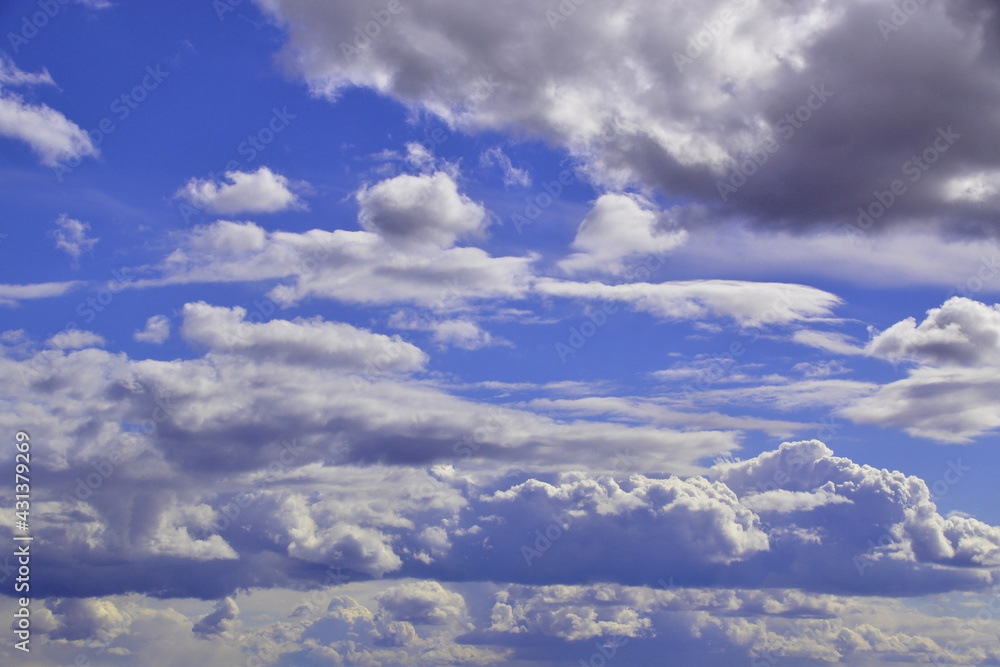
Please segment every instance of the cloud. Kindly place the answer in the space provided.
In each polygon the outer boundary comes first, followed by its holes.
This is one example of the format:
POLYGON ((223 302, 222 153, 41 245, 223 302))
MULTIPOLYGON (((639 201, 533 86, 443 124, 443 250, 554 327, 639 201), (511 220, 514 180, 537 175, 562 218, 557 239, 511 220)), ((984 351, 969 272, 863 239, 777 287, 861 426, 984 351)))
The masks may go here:
POLYGON ((517 185, 523 187, 529 187, 531 184, 531 178, 529 174, 526 170, 514 167, 510 159, 503 151, 501 147, 497 146, 486 150, 480 156, 480 164, 484 166, 498 166, 503 172, 503 182, 506 187, 517 185))
POLYGON ((866 354, 893 362, 908 361, 918 364, 905 378, 885 385, 876 393, 844 409, 842 413, 855 422, 896 426, 913 435, 951 443, 967 443, 979 436, 1000 427, 1000 412, 997 408, 995 397, 1000 388, 1000 307, 987 305, 964 297, 951 297, 941 307, 928 310, 926 319, 918 325, 913 317, 902 320, 874 337, 865 348, 866 354))
POLYGON ((355 194, 360 208, 358 219, 363 229, 378 234, 392 244, 427 243, 443 248, 452 247, 459 237, 481 233, 485 227, 486 217, 484 208, 458 192, 457 186, 450 176, 442 171, 427 175, 401 175, 361 189, 355 194))
POLYGON ((661 255, 682 244, 688 235, 685 231, 671 228, 668 216, 655 210, 649 202, 639 196, 627 194, 605 194, 598 199, 581 224, 572 245, 578 252, 559 262, 559 267, 566 272, 598 271, 618 275, 626 269, 624 260, 643 254, 661 255))
POLYGON ((163 315, 154 315, 147 320, 145 328, 135 332, 133 336, 135 340, 149 343, 157 345, 161 344, 169 338, 170 332, 170 328, 169 319, 163 315))
POLYGON ((470 301, 487 298, 519 298, 527 293, 531 277, 530 267, 537 257, 493 257, 479 248, 460 247, 440 248, 432 245, 400 246, 373 232, 337 230, 331 232, 317 229, 302 233, 268 232, 255 224, 219 221, 210 225, 198 227, 184 237, 179 248, 160 264, 161 278, 131 283, 136 287, 168 284, 257 281, 290 277, 269 292, 268 297, 281 304, 292 304, 311 297, 336 299, 344 302, 369 304, 414 303, 438 309, 450 309, 470 301))
POLYGON ((201 179, 193 178, 174 194, 175 198, 182 198, 196 208, 219 214, 255 213, 273 213, 293 209, 306 209, 306 205, 292 189, 302 184, 292 184, 287 177, 273 172, 265 166, 261 166, 255 172, 227 171, 223 182, 219 183, 212 179, 201 179))
POLYGON ((0 135, 26 142, 46 166, 55 167, 59 162, 89 156, 95 157, 100 153, 85 131, 59 112, 44 104, 32 104, 19 95, 6 89, 13 85, 55 85, 47 70, 37 74, 23 72, 7 59, 0 56, 0 135))
POLYGON ((676 281, 653 284, 640 282, 627 284, 610 285, 594 281, 586 283, 540 278, 534 287, 540 294, 580 299, 626 302, 636 310, 650 313, 659 318, 673 320, 703 320, 709 317, 727 317, 744 326, 759 326, 763 324, 785 324, 796 321, 830 316, 832 307, 841 303, 840 298, 828 292, 803 285, 719 280, 676 281))
POLYGON ((66 252, 73 259, 74 267, 78 265, 79 257, 85 252, 89 252, 100 239, 94 238, 88 238, 86 233, 90 231, 90 224, 69 217, 63 213, 56 221, 57 229, 50 233, 56 242, 57 248, 66 252))
POLYGON ((180 331, 186 339, 203 344, 215 350, 245 355, 261 362, 277 362, 314 367, 328 367, 361 371, 375 359, 386 359, 379 367, 385 371, 412 371, 421 369, 427 361, 427 355, 418 348, 395 337, 377 334, 342 323, 325 322, 321 318, 286 320, 275 319, 268 322, 247 322, 247 311, 243 307, 221 308, 200 302, 186 304, 183 309, 183 323, 180 331))
POLYGON ((210 636, 231 632, 234 620, 238 617, 240 611, 233 598, 227 597, 217 603, 213 612, 203 618, 192 627, 193 632, 203 638, 210 636))
POLYGON ((478 323, 468 318, 448 319, 437 319, 429 317, 424 317, 403 311, 397 311, 388 319, 388 324, 394 328, 406 330, 429 331, 433 341, 443 348, 452 347, 468 350, 475 350, 493 345, 510 344, 500 339, 496 339, 492 334, 480 327, 478 323))
POLYGON ((0 305, 12 306, 23 300, 58 297, 82 285, 82 281, 64 281, 62 282, 51 282, 22 285, 0 284, 0 305))
POLYGON ((874 337, 865 348, 869 355, 893 361, 908 360, 936 367, 963 367, 1000 366, 1000 304, 991 306, 963 297, 952 297, 940 307, 928 310, 926 319, 918 326, 915 319, 911 317, 897 323, 874 337))
POLYGON ((651 2, 541 8, 525 0, 482 9, 454 1, 413 8, 392 17, 391 38, 371 39, 360 58, 342 46, 352 41, 351 26, 363 25, 384 6, 373 0, 330 9, 299 0, 269 0, 260 6, 289 37, 279 57, 305 79, 312 92, 335 100, 350 86, 369 88, 440 117, 451 126, 470 132, 495 131, 544 140, 577 156, 594 183, 619 189, 630 183, 654 187, 670 198, 703 204, 774 229, 820 230, 855 223, 858 213, 897 180, 905 187, 872 233, 917 221, 974 235, 994 228, 995 206, 949 201, 941 186, 958 176, 998 169, 998 119, 982 112, 1000 102, 994 81, 995 53, 980 32, 996 18, 996 6, 982 0, 962 5, 935 0, 920 5, 920 16, 887 36, 878 26, 890 20, 892 8, 859 0, 833 6, 816 0, 792 4, 651 2), (708 29, 722 24, 720 37, 708 29), (490 94, 479 94, 486 79, 490 94))
POLYGON ((91 347, 99 347, 104 345, 105 341, 103 337, 93 332, 74 329, 63 331, 53 336, 46 341, 46 344, 51 347, 62 350, 73 349, 81 349, 91 347))
POLYGON ((468 615, 465 600, 461 595, 446 589, 439 583, 434 581, 418 581, 389 588, 375 596, 380 608, 388 614, 390 618, 415 624, 442 625, 456 619, 460 620, 468 615))

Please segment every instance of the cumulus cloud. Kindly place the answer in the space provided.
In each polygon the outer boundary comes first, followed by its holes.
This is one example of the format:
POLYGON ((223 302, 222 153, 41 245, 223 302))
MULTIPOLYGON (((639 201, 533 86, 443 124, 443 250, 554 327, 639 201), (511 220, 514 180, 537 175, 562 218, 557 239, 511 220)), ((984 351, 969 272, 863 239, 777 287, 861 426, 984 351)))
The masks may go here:
POLYGON ((144 328, 134 333, 135 340, 158 345, 166 341, 170 334, 170 328, 169 319, 163 315, 154 315, 148 319, 144 328))
POLYGON ((918 325, 913 317, 901 321, 876 335, 865 347, 866 354, 894 362, 907 361, 917 363, 905 378, 885 385, 877 393, 843 409, 843 414, 856 422, 896 426, 914 435, 952 443, 969 443, 976 437, 1000 427, 1000 413, 995 398, 1000 388, 1000 306, 991 306, 963 297, 952 297, 940 307, 928 310, 926 319, 918 325))
POLYGON ((57 229, 50 233, 56 242, 57 248, 66 252, 73 260, 75 267, 78 263, 79 257, 85 252, 89 252, 99 239, 86 236, 90 229, 90 225, 62 214, 56 221, 57 229))
POLYGON ((478 234, 484 229, 487 220, 484 208, 458 192, 457 185, 447 173, 439 171, 433 174, 417 175, 401 175, 361 189, 356 196, 360 208, 358 221, 366 231, 376 233, 391 243, 429 243, 442 248, 449 248, 462 236, 478 234))
POLYGON ((984 112, 998 102, 992 43, 979 36, 996 18, 996 6, 983 0, 959 5, 938 0, 921 4, 918 17, 887 37, 878 22, 889 23, 893 8, 860 0, 834 6, 816 0, 794 4, 644 2, 539 8, 526 0, 483 9, 454 1, 419 7, 393 16, 390 39, 372 39, 361 59, 341 45, 352 41, 351 26, 364 25, 381 6, 374 0, 333 8, 296 0, 266 0, 259 4, 289 36, 280 57, 307 81, 312 91, 336 99, 348 86, 368 87, 468 131, 494 130, 542 138, 580 158, 594 182, 617 187, 633 182, 656 187, 669 196, 704 203, 775 228, 823 229, 832 223, 855 223, 857 210, 898 179, 906 188, 874 232, 916 219, 971 233, 995 226, 982 201, 961 208, 964 217, 941 215, 959 205, 947 199, 941 185, 960 175, 997 170, 997 120, 984 112), (725 38, 713 36, 707 25, 721 24, 725 38), (490 95, 476 95, 488 74, 490 95), (738 184, 722 198, 720 183, 738 184), (709 46, 691 47, 696 37, 709 46))
POLYGON ((26 142, 45 166, 56 167, 62 161, 90 156, 96 157, 99 152, 86 132, 59 112, 44 104, 34 104, 25 100, 22 96, 8 90, 9 86, 40 85, 55 85, 47 70, 35 74, 23 72, 7 58, 0 56, 0 135, 26 142))
POLYGON ((559 267, 569 273, 588 271, 599 271, 617 275, 625 270, 624 260, 642 254, 661 255, 683 243, 688 234, 683 230, 664 228, 669 224, 669 218, 655 210, 649 202, 638 196, 629 194, 605 194, 598 199, 581 224, 572 245, 578 252, 559 262, 559 267))
POLYGON ((925 320, 917 326, 915 318, 910 317, 879 333, 866 345, 866 352, 873 356, 894 361, 905 359, 936 367, 967 367, 1000 366, 1000 304, 991 306, 963 297, 952 297, 940 307, 928 310, 925 320))
POLYGON ((292 184, 286 176, 272 172, 267 166, 261 166, 255 172, 227 171, 224 180, 220 182, 210 179, 201 179, 193 178, 175 193, 175 197, 183 199, 196 208, 219 214, 256 213, 272 213, 292 209, 305 209, 306 207, 294 190, 303 184, 292 184))
POLYGON ((105 342, 103 337, 93 332, 75 329, 69 329, 61 332, 49 338, 46 342, 47 345, 61 350, 74 349, 78 349, 103 346, 105 342))

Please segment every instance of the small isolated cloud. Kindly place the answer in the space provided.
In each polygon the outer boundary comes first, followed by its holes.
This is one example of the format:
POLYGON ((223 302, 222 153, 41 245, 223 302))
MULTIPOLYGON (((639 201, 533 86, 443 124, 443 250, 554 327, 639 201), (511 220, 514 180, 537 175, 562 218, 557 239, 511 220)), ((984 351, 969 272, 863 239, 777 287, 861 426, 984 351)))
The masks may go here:
POLYGON ((271 213, 294 209, 304 209, 308 208, 293 190, 305 184, 292 184, 287 177, 273 172, 263 165, 254 172, 226 171, 225 181, 220 183, 212 179, 201 179, 193 178, 175 194, 175 198, 182 198, 196 208, 219 214, 254 213, 271 213))
POLYGON ((503 172, 503 182, 506 187, 517 185, 523 187, 527 187, 531 185, 531 178, 529 174, 526 170, 514 167, 509 157, 504 153, 500 147, 493 147, 483 152, 480 156, 480 164, 484 166, 498 166, 503 172))
POLYGON ((0 54, 0 135, 26 142, 46 166, 55 167, 60 161, 98 155, 98 150, 85 131, 57 111, 46 105, 29 103, 21 96, 5 89, 11 86, 55 85, 47 70, 37 73, 26 73, 0 54))
POLYGON ((170 336, 170 327, 168 317, 161 315, 156 315, 149 318, 144 329, 135 332, 134 337, 137 341, 155 344, 161 344, 170 336))
POLYGON ((359 221, 364 230, 376 233, 388 241, 400 244, 430 244, 445 248, 452 247, 460 237, 478 234, 484 229, 487 219, 485 208, 458 192, 457 185, 449 174, 440 171, 430 175, 401 175, 361 189, 356 196, 360 208, 359 221))
POLYGON ((682 244, 687 237, 687 232, 671 226, 669 216, 656 210, 651 203, 638 195, 626 194, 605 194, 598 199, 581 224, 572 245, 577 252, 559 263, 559 267, 566 272, 599 271, 618 275, 626 269, 623 260, 643 254, 662 254, 682 244))
POLYGON ((56 240, 56 247, 70 255, 75 267, 78 263, 79 257, 85 252, 89 252, 99 240, 98 238, 90 238, 86 235, 90 230, 90 224, 70 217, 63 213, 56 221, 57 228, 50 234, 56 240))
POLYGON ((103 337, 93 332, 75 329, 71 329, 59 333, 49 338, 46 342, 50 347, 64 350, 71 349, 80 349, 90 347, 99 347, 104 345, 105 341, 103 337))

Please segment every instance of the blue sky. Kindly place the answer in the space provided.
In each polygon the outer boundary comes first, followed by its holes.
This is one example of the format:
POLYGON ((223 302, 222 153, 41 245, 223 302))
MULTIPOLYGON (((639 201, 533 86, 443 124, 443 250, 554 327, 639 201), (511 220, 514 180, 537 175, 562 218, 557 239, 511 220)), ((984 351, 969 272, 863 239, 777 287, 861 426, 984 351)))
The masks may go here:
POLYGON ((994 664, 999 658, 996 582, 1000 563, 1000 512, 995 501, 1000 387, 1000 267, 997 261, 997 10, 989 3, 726 3, 496 3, 267 0, 144 5, 98 0, 4 3, 0 10, 0 355, 3 433, 31 432, 33 460, 33 652, 0 647, 5 664, 68 664, 82 654, 95 664, 650 664, 668 654, 676 664, 994 664))

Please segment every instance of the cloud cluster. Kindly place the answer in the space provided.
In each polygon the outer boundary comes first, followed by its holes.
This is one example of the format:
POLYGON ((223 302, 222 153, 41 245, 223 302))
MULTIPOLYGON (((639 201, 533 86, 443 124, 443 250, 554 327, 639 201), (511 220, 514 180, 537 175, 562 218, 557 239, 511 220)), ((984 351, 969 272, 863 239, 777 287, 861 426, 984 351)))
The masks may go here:
POLYGON ((261 0, 258 4, 289 36, 280 58, 301 75, 313 91, 335 100, 348 86, 368 87, 469 131, 494 130, 540 137, 580 158, 594 182, 620 187, 631 182, 656 187, 667 195, 705 204, 773 228, 817 229, 851 223, 881 195, 891 208, 873 231, 919 220, 969 233, 994 232, 995 199, 988 188, 997 169, 997 122, 989 111, 998 101, 995 48, 987 35, 998 17, 995 5, 979 0, 958 5, 938 0, 922 3, 903 28, 892 22, 893 6, 856 0, 834 6, 819 0, 788 4, 708 2, 698 4, 633 1, 543 8, 525 0, 484 9, 455 1, 415 7, 394 15, 381 36, 366 41, 363 58, 343 46, 353 41, 352 26, 362 26, 385 6, 376 0, 329 8, 300 0, 261 0), (468 104, 485 77, 492 93, 468 104), (956 189, 971 196, 955 198, 955 182, 984 185, 956 189))

